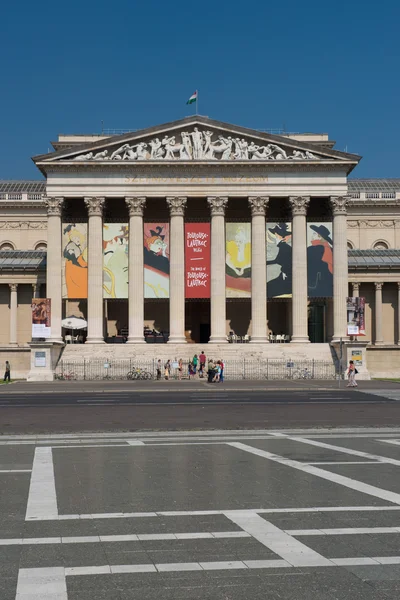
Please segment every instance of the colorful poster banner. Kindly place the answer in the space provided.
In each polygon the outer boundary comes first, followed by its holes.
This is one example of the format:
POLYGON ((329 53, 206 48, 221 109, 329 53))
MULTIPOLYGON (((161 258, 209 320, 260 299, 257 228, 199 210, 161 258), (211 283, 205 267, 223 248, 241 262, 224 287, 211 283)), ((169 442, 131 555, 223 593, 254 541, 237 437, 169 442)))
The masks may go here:
POLYGON ((128 246, 129 236, 127 223, 103 223, 103 298, 112 298, 123 299, 128 298, 128 246))
POLYGON ((63 265, 62 274, 62 294, 63 298, 72 299, 85 299, 88 295, 88 274, 87 251, 87 223, 63 223, 62 228, 63 233, 62 238, 63 265))
POLYGON ((169 250, 169 223, 144 223, 144 298, 169 298, 169 275, 170 271, 169 250))
POLYGON ((291 223, 275 222, 268 222, 266 227, 267 275, 267 295, 269 298, 276 297, 289 298, 292 294, 292 238, 291 223))
POLYGON ((210 298, 210 223, 185 223, 185 298, 210 298))
POLYGON ((365 297, 347 297, 347 335, 358 336, 365 336, 365 297))
POLYGON ((31 303, 32 323, 32 338, 49 338, 51 335, 51 298, 34 298, 31 303))
POLYGON ((325 222, 323 223, 307 223, 307 267, 308 289, 308 297, 312 298, 333 296, 333 253, 332 222, 325 222))
POLYGON ((243 298, 251 296, 251 223, 226 223, 226 296, 232 298, 243 298))

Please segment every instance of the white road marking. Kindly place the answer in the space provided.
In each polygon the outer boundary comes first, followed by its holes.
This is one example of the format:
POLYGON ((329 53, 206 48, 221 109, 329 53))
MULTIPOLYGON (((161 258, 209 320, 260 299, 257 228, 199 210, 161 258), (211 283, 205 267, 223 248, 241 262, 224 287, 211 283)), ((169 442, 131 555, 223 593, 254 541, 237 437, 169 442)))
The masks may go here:
POLYGON ((0 470, 0 474, 21 473, 31 473, 32 470, 30 469, 11 469, 9 470, 0 470))
POLYGON ((385 461, 374 461, 371 460, 367 461, 326 461, 308 462, 303 464, 316 465, 352 465, 365 464, 374 465, 378 464, 382 465, 383 464, 387 464, 387 462, 385 461))
POLYGON ((341 535, 380 534, 400 533, 400 527, 367 527, 365 528, 342 528, 320 529, 287 530, 284 531, 289 535, 297 537, 298 536, 324 536, 341 535))
POLYGON ((46 519, 57 519, 58 513, 52 454, 52 449, 48 447, 37 447, 35 451, 31 476, 26 515, 26 520, 46 519))
MULTIPOLYGON (((270 460, 285 466, 290 467, 343 486, 353 490, 379 498, 400 505, 400 494, 374 486, 362 482, 336 473, 329 472, 314 466, 302 463, 298 461, 289 459, 272 453, 249 446, 240 442, 228 442, 227 444, 233 447, 270 460)), ((330 449, 337 449, 333 445, 330 449)), ((289 438, 295 440, 297 438, 289 438)))
POLYGON ((387 443, 400 446, 400 440, 394 439, 380 439, 375 441, 387 443))
POLYGON ((304 566, 330 566, 330 561, 323 556, 297 540, 258 515, 244 510, 242 513, 234 512, 226 512, 225 516, 255 538, 258 541, 293 566, 297 567, 304 566))
POLYGON ((65 569, 61 567, 54 567, 50 568, 39 568, 19 569, 16 596, 16 600, 68 600, 66 582, 65 569))

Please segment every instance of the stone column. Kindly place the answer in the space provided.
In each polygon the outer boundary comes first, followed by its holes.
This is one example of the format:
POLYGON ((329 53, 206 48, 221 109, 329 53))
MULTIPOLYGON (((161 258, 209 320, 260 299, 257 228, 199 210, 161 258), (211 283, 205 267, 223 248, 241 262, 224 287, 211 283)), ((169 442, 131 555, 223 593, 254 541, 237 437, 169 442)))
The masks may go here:
POLYGON ((334 320, 334 331, 332 341, 338 342, 341 338, 348 341, 347 330, 347 313, 346 300, 348 293, 348 264, 347 241, 347 212, 348 198, 344 196, 340 197, 331 197, 331 204, 333 215, 333 298, 334 320))
POLYGON ((359 293, 360 283, 358 282, 352 282, 352 293, 353 297, 359 297, 359 293))
POLYGON ((105 198, 101 197, 90 197, 84 199, 86 205, 88 210, 88 302, 87 306, 88 314, 88 332, 87 343, 104 343, 103 324, 103 226, 102 215, 105 198))
POLYGON ((210 343, 227 343, 226 326, 226 284, 225 265, 226 255, 225 232, 225 208, 228 202, 228 197, 209 197, 208 202, 211 212, 211 330, 210 343))
POLYGON ((310 197, 290 197, 289 200, 292 211, 292 334, 291 343, 309 343, 308 330, 308 299, 307 276, 307 240, 306 219, 307 209, 310 201, 310 197))
POLYGON ((268 197, 249 197, 249 203, 251 207, 252 217, 252 250, 251 273, 251 308, 252 330, 251 342, 258 343, 264 343, 268 342, 267 331, 267 291, 266 268, 266 227, 265 214, 269 199, 268 197))
POLYGON ((375 282, 375 341, 375 345, 384 345, 383 336, 383 319, 382 298, 382 294, 383 282, 375 282))
POLYGON ((170 331, 169 336, 169 343, 186 343, 185 330, 185 251, 184 228, 184 211, 187 200, 185 197, 167 197, 167 203, 170 209, 170 272, 169 327, 170 331))
POLYGON ((37 297, 38 286, 39 288, 38 284, 32 284, 32 298, 37 298, 38 296, 37 297))
POLYGON ((47 207, 48 218, 47 231, 48 240, 47 245, 47 267, 46 271, 47 293, 47 297, 51 299, 51 336, 49 341, 58 342, 62 342, 62 332, 61 328, 62 312, 62 225, 61 221, 62 213, 63 198, 58 198, 50 197, 45 199, 47 207))
POLYGON ((10 292, 10 330, 9 345, 13 346, 17 346, 17 317, 18 303, 17 294, 18 284, 9 284, 10 292))
POLYGON ((128 343, 144 343, 144 283, 143 240, 143 212, 146 200, 146 197, 126 197, 125 200, 129 210, 129 272, 128 276, 129 286, 129 297, 128 301, 129 321, 129 332, 128 343))
POLYGON ((398 324, 397 322, 398 328, 398 336, 397 345, 400 345, 400 282, 397 283, 398 287, 398 299, 397 303, 398 319, 398 324))

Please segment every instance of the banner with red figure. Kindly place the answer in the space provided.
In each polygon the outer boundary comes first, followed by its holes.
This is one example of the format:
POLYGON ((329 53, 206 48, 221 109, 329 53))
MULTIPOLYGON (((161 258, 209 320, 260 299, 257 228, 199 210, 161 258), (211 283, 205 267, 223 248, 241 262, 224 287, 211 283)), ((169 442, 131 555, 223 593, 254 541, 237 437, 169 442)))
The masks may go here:
POLYGON ((185 298, 210 298, 210 223, 185 223, 185 298))

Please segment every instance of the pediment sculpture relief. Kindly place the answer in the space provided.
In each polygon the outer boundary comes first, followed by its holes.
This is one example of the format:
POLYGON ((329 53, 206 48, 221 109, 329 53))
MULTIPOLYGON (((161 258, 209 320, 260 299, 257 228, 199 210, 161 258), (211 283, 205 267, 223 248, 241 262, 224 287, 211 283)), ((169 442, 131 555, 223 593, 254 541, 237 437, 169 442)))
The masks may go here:
POLYGON ((262 146, 253 141, 249 141, 243 138, 228 136, 220 134, 214 139, 215 133, 207 130, 200 131, 196 126, 193 131, 181 131, 179 140, 177 135, 165 135, 163 139, 156 137, 147 142, 140 141, 136 144, 126 143, 113 151, 107 149, 97 152, 90 152, 76 156, 71 160, 78 161, 132 161, 163 160, 181 160, 185 161, 192 160, 255 160, 259 161, 302 160, 317 160, 321 158, 308 151, 295 150, 289 151, 276 144, 272 143, 262 146))

